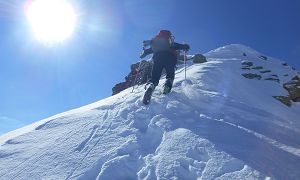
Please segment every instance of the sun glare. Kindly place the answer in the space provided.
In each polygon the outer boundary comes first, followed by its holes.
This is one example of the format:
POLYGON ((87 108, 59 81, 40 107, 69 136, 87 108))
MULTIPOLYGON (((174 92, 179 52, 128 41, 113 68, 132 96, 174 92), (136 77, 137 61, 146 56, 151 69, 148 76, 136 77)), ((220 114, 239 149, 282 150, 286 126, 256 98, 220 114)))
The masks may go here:
POLYGON ((76 22, 76 15, 74 9, 70 3, 65 0, 31 0, 27 5, 26 9, 26 13, 28 20, 37 39, 45 43, 54 43, 61 42, 70 37, 74 30, 76 22))

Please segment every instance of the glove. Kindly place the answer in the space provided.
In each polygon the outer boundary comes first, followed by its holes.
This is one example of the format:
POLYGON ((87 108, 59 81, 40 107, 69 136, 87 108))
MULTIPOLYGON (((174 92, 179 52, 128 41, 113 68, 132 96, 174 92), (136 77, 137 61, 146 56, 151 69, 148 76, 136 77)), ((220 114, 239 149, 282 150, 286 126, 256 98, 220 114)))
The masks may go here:
POLYGON ((145 52, 143 51, 140 56, 141 59, 145 58, 146 56, 145 52))
POLYGON ((184 49, 183 47, 184 51, 189 51, 190 47, 188 44, 184 44, 184 49))
POLYGON ((147 46, 151 45, 152 41, 153 40, 147 40, 143 41, 143 47, 147 47, 147 46))

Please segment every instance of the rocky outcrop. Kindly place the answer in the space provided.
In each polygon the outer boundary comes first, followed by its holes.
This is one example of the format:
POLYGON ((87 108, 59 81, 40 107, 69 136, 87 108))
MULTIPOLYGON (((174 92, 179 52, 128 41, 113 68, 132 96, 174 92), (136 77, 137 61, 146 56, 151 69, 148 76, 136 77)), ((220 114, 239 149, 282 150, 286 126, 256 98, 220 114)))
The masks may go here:
MULTIPOLYGON (((276 99, 284 104, 288 106, 292 106, 292 102, 300 102, 300 76, 298 75, 294 77, 289 81, 283 84, 283 88, 287 90, 289 95, 287 96, 272 96, 276 99)), ((279 83, 280 83, 280 80, 278 75, 276 74, 272 74, 266 77, 265 73, 270 73, 273 71, 269 70, 264 70, 262 66, 254 66, 253 62, 247 61, 242 61, 242 69, 245 70, 256 70, 260 73, 246 73, 242 74, 242 76, 246 77, 244 78, 261 80, 262 79, 268 81, 273 81, 279 83)), ((260 56, 261 59, 266 60, 267 60, 267 57, 260 56)), ((288 73, 283 76, 288 77, 288 73)), ((288 64, 284 63, 282 64, 285 66, 288 64)))
POLYGON ((292 102, 300 102, 300 78, 299 76, 295 76, 288 82, 283 84, 284 89, 286 89, 287 90, 289 95, 287 96, 273 96, 273 97, 281 102, 286 105, 290 107, 292 104, 292 102))
POLYGON ((244 67, 248 67, 253 66, 253 62, 249 61, 242 61, 242 63, 241 63, 244 67))
POLYGON ((289 98, 285 96, 273 96, 273 97, 282 103, 290 107, 291 107, 292 103, 291 104, 290 98, 289 98))
MULTIPOLYGON (((188 56, 187 55, 186 60, 189 61, 193 61, 193 63, 198 64, 207 62, 207 60, 205 56, 201 54, 194 54, 196 55, 188 56)), ((177 64, 184 64, 184 55, 182 55, 178 54, 178 59, 177 64)))
POLYGON ((263 79, 269 81, 274 81, 278 83, 280 83, 279 75, 273 74, 268 77, 263 77, 265 73, 271 73, 271 70, 264 70, 264 67, 262 66, 254 66, 254 64, 253 62, 244 60, 244 61, 241 62, 242 68, 244 70, 256 70, 256 72, 254 73, 247 73, 242 74, 245 78, 252 79, 256 79, 260 80, 263 79))
POLYGON ((251 70, 251 66, 253 66, 253 63, 250 61, 242 61, 241 65, 242 63, 242 69, 245 70, 251 70))
POLYGON ((273 71, 270 70, 263 70, 259 72, 264 74, 265 73, 269 73, 273 71))
POLYGON ((251 68, 247 67, 242 67, 243 70, 251 70, 251 68))
POLYGON ((300 102, 300 80, 299 76, 295 76, 292 80, 284 84, 283 85, 284 89, 286 89, 287 90, 289 94, 289 98, 293 101, 296 102, 300 102))
POLYGON ((280 83, 280 80, 278 75, 274 74, 271 75, 267 78, 263 79, 265 80, 274 81, 278 83, 280 83))
POLYGON ((280 83, 280 80, 278 78, 270 77, 268 78, 263 79, 265 80, 274 81, 280 83))
POLYGON ((252 68, 252 69, 256 70, 260 70, 264 68, 261 66, 257 66, 252 68))
POLYGON ((192 57, 193 63, 197 64, 202 63, 203 63, 207 62, 207 60, 205 56, 201 54, 196 54, 192 57))
MULTIPOLYGON (((244 70, 248 70, 248 73, 246 73, 240 74, 244 77, 250 79, 255 79, 260 80, 262 79, 266 81, 273 81, 278 83, 282 82, 277 74, 272 74, 271 75, 272 71, 267 69, 267 70, 262 66, 255 66, 253 62, 245 60, 241 62, 242 68, 244 70)), ((273 99, 274 98, 287 106, 291 107, 293 102, 300 102, 300 74, 299 74, 286 83, 283 84, 283 88, 287 90, 289 95, 285 96, 273 96, 273 99)), ((260 55, 262 56, 257 56, 261 59, 267 61, 269 57, 264 56, 260 55)), ((283 66, 288 66, 288 64, 286 63, 282 63, 283 66)), ((290 75, 288 74, 284 74, 283 77, 287 77, 290 75)))
MULTIPOLYGON (((244 60, 244 61, 241 62, 242 68, 244 70, 249 70, 257 68, 258 67, 254 67, 253 68, 254 64, 253 62, 244 60)), ((256 79, 260 80, 262 77, 261 75, 252 73, 245 73, 241 75, 245 77, 245 78, 252 79, 256 79)))
POLYGON ((244 73, 246 74, 242 74, 245 78, 252 79, 257 79, 259 80, 263 77, 261 75, 250 73, 244 73))
POLYGON ((152 61, 148 61, 144 60, 142 62, 141 60, 141 65, 139 69, 139 67, 140 63, 136 63, 131 65, 131 70, 129 74, 125 77, 125 82, 122 82, 115 85, 112 89, 113 93, 112 95, 118 94, 120 92, 128 88, 133 86, 136 79, 136 84, 143 84, 147 82, 151 75, 152 66, 153 62, 152 61))
POLYGON ((258 56, 259 58, 266 61, 267 60, 269 59, 265 56, 263 55, 260 56, 258 56))
POLYGON ((279 76, 275 74, 272 74, 271 77, 279 78, 279 76))

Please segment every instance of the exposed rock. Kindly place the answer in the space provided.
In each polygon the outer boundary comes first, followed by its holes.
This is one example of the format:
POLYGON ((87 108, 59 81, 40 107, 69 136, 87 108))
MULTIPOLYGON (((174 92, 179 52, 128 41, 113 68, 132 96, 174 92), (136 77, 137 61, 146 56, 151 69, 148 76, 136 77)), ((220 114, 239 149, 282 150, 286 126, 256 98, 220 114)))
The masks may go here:
POLYGON ((276 81, 276 82, 280 83, 280 80, 277 78, 269 77, 271 78, 265 78, 264 80, 276 81))
POLYGON ((131 67, 131 71, 125 78, 125 82, 119 83, 112 88, 113 94, 113 95, 117 94, 122 91, 128 88, 133 86, 134 84, 135 78, 136 80, 136 84, 143 84, 147 82, 151 75, 153 61, 147 61, 143 60, 141 63, 141 66, 139 70, 139 63, 132 64, 131 67))
POLYGON ((294 86, 295 87, 290 88, 288 92, 289 92, 289 97, 292 98, 290 99, 294 101, 295 100, 299 98, 300 98, 300 88, 298 88, 294 86))
POLYGON ((250 66, 248 67, 253 66, 253 62, 249 61, 242 61, 241 65, 242 64, 244 66, 250 66))
POLYGON ((243 53, 243 56, 247 56, 247 54, 245 53, 243 53))
POLYGON ((202 63, 203 63, 207 62, 207 60, 205 56, 201 54, 196 54, 192 57, 193 63, 197 64, 202 63))
POLYGON ((254 67, 251 69, 260 70, 264 68, 261 66, 255 66, 257 67, 254 67))
POLYGON ((250 73, 244 73, 246 74, 242 74, 245 78, 252 79, 257 79, 259 80, 263 77, 261 75, 250 73))
MULTIPOLYGON (((193 63, 197 64, 199 63, 203 63, 207 62, 207 60, 205 56, 201 54, 196 54, 192 56, 187 56, 186 59, 188 61, 192 60, 193 62, 193 63)), ((182 55, 178 54, 177 57, 178 57, 177 62, 177 64, 184 64, 184 55, 182 55)))
POLYGON ((291 107, 292 104, 289 97, 281 96, 273 96, 273 98, 277 99, 277 100, 286 105, 290 107, 291 107))
POLYGON ((286 63, 282 63, 283 66, 288 66, 288 64, 286 63))
MULTIPOLYGON (((182 52, 178 51, 177 52, 177 64, 184 64, 184 55, 180 53, 182 52)), ((186 56, 186 61, 188 61, 193 60, 193 56, 186 56)))
POLYGON ((121 82, 123 83, 119 83, 115 85, 112 89, 113 93, 112 95, 113 95, 117 94, 127 88, 128 86, 127 82, 121 82))
POLYGON ((243 61, 241 62, 242 66, 242 69, 245 70, 251 70, 251 66, 253 66, 253 62, 249 61, 243 61))
POLYGON ((265 56, 261 55, 262 56, 257 56, 261 59, 263 60, 267 60, 269 59, 265 56))
POLYGON ((269 73, 273 71, 270 70, 262 70, 264 71, 260 71, 260 73, 269 73))
POLYGON ((284 74, 285 77, 290 76, 288 74, 284 74))
POLYGON ((286 89, 287 90, 289 94, 289 98, 293 101, 295 102, 299 102, 300 96, 300 78, 297 76, 296 75, 293 79, 288 82, 284 84, 283 85, 284 89, 286 89))
POLYGON ((292 80, 299 81, 300 81, 300 77, 298 76, 296 76, 292 78, 292 80))
POLYGON ((274 74, 273 74, 270 76, 278 78, 278 75, 274 74))
POLYGON ((300 102, 300 97, 293 100, 295 102, 300 102))
POLYGON ((295 87, 300 86, 300 80, 298 80, 294 78, 288 82, 284 84, 284 88, 288 88, 292 86, 297 86, 295 87))
POLYGON ((243 70, 251 70, 251 68, 247 67, 242 67, 243 70))

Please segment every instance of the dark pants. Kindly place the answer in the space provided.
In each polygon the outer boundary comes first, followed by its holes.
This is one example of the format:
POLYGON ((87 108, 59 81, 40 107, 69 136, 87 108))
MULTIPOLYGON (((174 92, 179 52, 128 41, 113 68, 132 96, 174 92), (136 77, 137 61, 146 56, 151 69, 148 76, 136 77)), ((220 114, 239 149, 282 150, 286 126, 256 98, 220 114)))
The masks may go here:
POLYGON ((151 82, 156 86, 158 85, 163 69, 165 69, 166 73, 166 79, 165 86, 172 88, 173 82, 175 75, 176 57, 176 55, 171 52, 162 52, 154 54, 153 59, 154 62, 152 71, 152 75, 150 81, 151 82))

